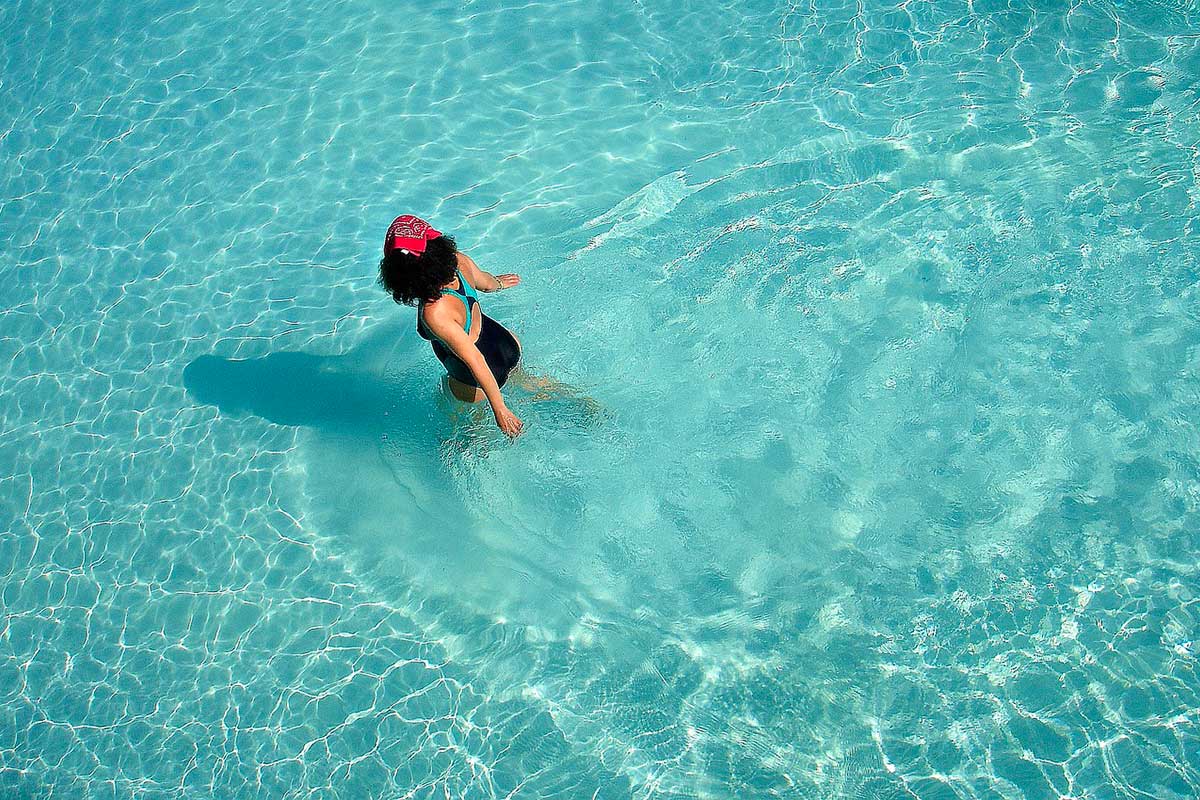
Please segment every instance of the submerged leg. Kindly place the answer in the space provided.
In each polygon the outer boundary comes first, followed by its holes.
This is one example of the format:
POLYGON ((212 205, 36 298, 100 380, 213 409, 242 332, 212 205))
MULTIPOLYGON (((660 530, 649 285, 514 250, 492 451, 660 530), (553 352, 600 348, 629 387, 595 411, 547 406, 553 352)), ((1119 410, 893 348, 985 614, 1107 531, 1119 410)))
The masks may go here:
POLYGON ((569 401, 583 413, 585 420, 595 421, 605 416, 605 411, 599 402, 586 394, 579 388, 563 382, 549 376, 532 373, 525 369, 523 365, 518 365, 510 375, 510 382, 531 393, 533 401, 545 401, 562 400, 569 401))
POLYGON ((446 385, 455 398, 461 401, 469 403, 474 403, 478 402, 484 398, 484 394, 481 389, 475 387, 458 381, 451 377, 445 376, 446 385))
POLYGON ((561 397, 578 397, 582 396, 579 389, 550 377, 529 372, 522 364, 518 364, 510 374, 509 379, 519 387, 534 394, 533 400, 542 400, 551 399, 556 396, 561 397))

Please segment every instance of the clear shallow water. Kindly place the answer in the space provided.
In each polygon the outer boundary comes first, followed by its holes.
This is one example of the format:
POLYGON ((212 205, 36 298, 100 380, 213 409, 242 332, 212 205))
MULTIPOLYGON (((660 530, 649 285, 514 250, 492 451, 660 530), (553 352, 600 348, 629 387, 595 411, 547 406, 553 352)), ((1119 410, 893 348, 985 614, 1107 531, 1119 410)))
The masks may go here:
POLYGON ((1168 3, 678 5, 474 4, 401 10, 315 3, 270 10, 234 3, 226 16, 176 3, 98 3, 76 12, 14 2, 0 10, 0 237, 5 245, 0 333, 0 794, 99 797, 1192 797, 1200 792, 1196 620, 1199 475, 1196 384, 1197 13, 1168 3), (400 210, 427 214, 490 271, 520 271, 526 286, 484 302, 522 336, 530 367, 580 386, 601 408, 511 393, 530 430, 516 446, 436 399, 437 366, 412 331, 412 316, 372 286, 380 235, 400 210))

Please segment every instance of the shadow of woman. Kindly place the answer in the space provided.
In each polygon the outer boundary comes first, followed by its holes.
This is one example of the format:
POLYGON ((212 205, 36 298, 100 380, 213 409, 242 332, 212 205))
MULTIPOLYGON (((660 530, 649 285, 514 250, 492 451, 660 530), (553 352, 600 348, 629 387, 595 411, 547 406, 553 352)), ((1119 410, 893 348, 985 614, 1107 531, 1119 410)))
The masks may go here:
POLYGON ((217 406, 226 415, 249 413, 279 425, 308 427, 332 431, 372 433, 378 429, 380 419, 389 406, 387 386, 380 376, 344 369, 340 363, 344 357, 329 357, 300 352, 279 352, 257 359, 236 360, 210 355, 201 356, 185 368, 183 378, 186 389, 200 403, 217 406))
MULTIPOLYGON (((191 397, 230 416, 253 415, 276 424, 301 428, 297 454, 304 487, 299 510, 305 521, 353 565, 355 572, 396 597, 407 592, 422 598, 450 595, 473 610, 547 625, 555 612, 566 617, 556 627, 565 630, 575 623, 574 597, 588 591, 562 565, 552 570, 545 562, 546 528, 553 525, 553 508, 528 517, 514 512, 513 504, 495 503, 512 481, 510 470, 518 465, 484 405, 466 408, 437 390, 440 370, 419 341, 385 325, 347 355, 327 356, 302 352, 280 352, 244 361, 203 354, 185 367, 182 380, 191 397), (502 446, 506 457, 492 460, 502 446)), ((586 436, 587 411, 577 398, 561 397, 535 403, 543 411, 539 428, 551 441, 569 445, 571 436, 586 436)), ((562 497, 562 513, 570 512, 582 477, 540 476, 551 497, 562 497)))
POLYGON ((454 457, 477 452, 487 446, 479 425, 462 424, 461 412, 437 393, 435 374, 419 345, 387 325, 344 356, 327 356, 303 352, 280 352, 254 359, 232 359, 203 354, 184 368, 183 385, 196 402, 215 406, 227 416, 253 415, 276 424, 303 428, 299 443, 304 479, 303 515, 322 535, 341 540, 362 571, 383 579, 413 578, 416 564, 421 572, 462 570, 466 550, 477 549, 480 514, 473 509, 468 475, 454 457))

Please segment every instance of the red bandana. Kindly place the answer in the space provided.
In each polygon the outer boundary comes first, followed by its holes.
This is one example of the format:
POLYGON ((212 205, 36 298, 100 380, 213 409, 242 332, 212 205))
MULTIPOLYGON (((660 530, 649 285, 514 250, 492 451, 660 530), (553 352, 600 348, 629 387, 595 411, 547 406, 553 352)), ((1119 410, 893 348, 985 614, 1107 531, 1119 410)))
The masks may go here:
POLYGON ((406 214, 398 217, 392 222, 387 232, 384 245, 384 255, 389 254, 392 250, 397 249, 419 256, 424 252, 428 241, 441 236, 440 232, 434 229, 425 221, 413 215, 406 214))

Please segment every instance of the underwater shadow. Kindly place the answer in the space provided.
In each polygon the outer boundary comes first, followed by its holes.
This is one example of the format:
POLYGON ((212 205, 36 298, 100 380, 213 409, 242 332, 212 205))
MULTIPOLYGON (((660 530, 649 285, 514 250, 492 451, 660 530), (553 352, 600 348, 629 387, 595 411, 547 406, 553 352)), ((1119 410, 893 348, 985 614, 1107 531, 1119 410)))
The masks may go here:
POLYGON ((330 369, 331 358, 300 352, 273 353, 261 359, 236 360, 210 355, 201 356, 186 367, 183 374, 185 388, 200 403, 217 406, 225 414, 250 413, 279 425, 349 429, 362 427, 383 410, 383 383, 375 378, 330 369))
POLYGON ((183 377, 184 388, 199 403, 215 406, 224 414, 237 415, 248 413, 280 425, 306 427, 369 435, 380 429, 380 419, 389 407, 389 387, 382 377, 355 369, 353 359, 345 356, 322 356, 298 351, 273 353, 262 358, 238 360, 211 355, 200 356, 184 368, 183 377))
POLYGON ((414 593, 423 598, 448 593, 478 609, 503 607, 505 590, 510 608, 527 603, 528 585, 541 568, 526 556, 479 492, 477 473, 501 439, 484 408, 459 406, 438 390, 438 372, 422 342, 398 333, 396 326, 382 326, 347 355, 327 356, 299 351, 272 353, 260 358, 234 359, 202 354, 183 369, 183 386, 196 402, 214 406, 232 418, 250 414, 275 424, 301 428, 297 452, 303 484, 300 510, 307 523, 353 563, 356 572, 393 596, 414 593))
POLYGON ((462 491, 441 453, 465 435, 438 397, 431 371, 423 368, 419 344, 405 339, 392 324, 374 330, 350 353, 332 356, 296 351, 275 352, 259 358, 233 359, 210 354, 200 356, 183 368, 183 387, 196 402, 214 406, 233 419, 248 414, 275 424, 301 428, 297 453, 303 463, 305 513, 323 534, 344 537, 354 552, 366 541, 373 548, 410 536, 410 528, 429 528, 431 508, 438 527, 465 525, 461 515, 437 510, 462 506, 462 491), (360 535, 368 524, 373 530, 373 536, 360 535), (377 510, 386 508, 388 517, 381 518, 377 510))
POLYGON ((384 596, 407 607, 451 607, 486 620, 501 618, 537 627, 539 637, 563 638, 572 635, 585 615, 606 620, 605 646, 612 657, 634 662, 642 657, 641 635, 654 634, 659 624, 629 616, 594 571, 600 541, 559 542, 560 532, 577 523, 583 512, 579 488, 593 477, 585 470, 558 471, 543 464, 549 447, 604 449, 611 436, 594 438, 595 426, 602 423, 584 396, 527 402, 528 419, 536 419, 542 440, 527 440, 520 452, 511 449, 484 406, 460 407, 437 390, 439 372, 423 343, 397 333, 395 326, 384 326, 345 356, 329 356, 293 351, 240 360, 203 354, 185 367, 182 380, 191 397, 234 418, 249 414, 276 424, 301 428, 296 452, 302 484, 299 511, 304 520, 384 596))

